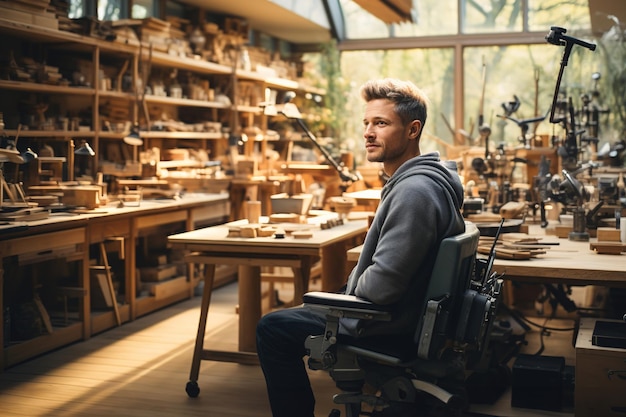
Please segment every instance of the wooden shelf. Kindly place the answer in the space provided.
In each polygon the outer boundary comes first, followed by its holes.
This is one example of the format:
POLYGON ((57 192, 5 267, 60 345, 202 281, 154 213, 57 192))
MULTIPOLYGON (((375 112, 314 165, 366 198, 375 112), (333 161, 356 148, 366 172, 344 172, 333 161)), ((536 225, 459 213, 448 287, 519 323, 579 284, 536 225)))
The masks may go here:
POLYGON ((228 105, 223 103, 211 101, 196 100, 179 98, 175 98, 163 96, 150 95, 146 95, 144 100, 148 103, 155 104, 161 104, 179 106, 201 107, 223 109, 228 109, 231 107, 228 105))
POLYGON ((41 83, 5 80, 0 80, 0 89, 14 90, 19 91, 34 92, 44 94, 61 94, 84 95, 88 96, 95 95, 96 90, 92 88, 82 87, 77 87, 54 85, 41 83))
MULTIPOLYGON (((74 138, 78 137, 83 138, 91 138, 96 136, 96 133, 93 131, 73 131, 53 130, 49 131, 35 130, 20 130, 20 137, 45 138, 74 138)), ((4 131, 6 135, 11 136, 17 136, 17 129, 6 129, 4 131)))
POLYGON ((148 139, 158 138, 169 139, 210 139, 212 140, 221 139, 225 137, 223 133, 213 132, 171 132, 151 131, 149 132, 140 132, 141 138, 148 139))

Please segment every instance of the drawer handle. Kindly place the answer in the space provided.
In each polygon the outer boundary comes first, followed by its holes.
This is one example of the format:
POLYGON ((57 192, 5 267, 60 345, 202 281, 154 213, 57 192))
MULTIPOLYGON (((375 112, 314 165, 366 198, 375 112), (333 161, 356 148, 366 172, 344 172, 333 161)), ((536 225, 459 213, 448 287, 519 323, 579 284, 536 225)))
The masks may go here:
POLYGON ((37 255, 48 255, 52 253, 54 251, 50 250, 43 250, 45 251, 38 252, 37 255))
POLYGON ((613 375, 622 380, 626 380, 626 370, 617 370, 609 369, 607 373, 608 379, 610 380, 613 375))

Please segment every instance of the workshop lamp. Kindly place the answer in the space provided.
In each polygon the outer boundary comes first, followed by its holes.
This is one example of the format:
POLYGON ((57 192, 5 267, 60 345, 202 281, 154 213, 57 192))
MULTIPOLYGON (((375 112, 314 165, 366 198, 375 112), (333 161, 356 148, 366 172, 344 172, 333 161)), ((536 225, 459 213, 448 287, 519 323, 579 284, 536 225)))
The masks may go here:
POLYGON ((16 164, 15 177, 17 182, 18 172, 18 165, 21 164, 27 163, 37 158, 38 156, 31 148, 27 148, 26 152, 20 153, 17 147, 17 143, 21 129, 21 125, 20 125, 15 139, 10 139, 4 134, 0 143, 0 210, 4 205, 4 195, 5 189, 11 200, 14 200, 14 194, 11 190, 9 185, 6 181, 4 176, 3 167, 5 162, 10 162, 16 164))
POLYGON ((289 91, 285 93, 282 104, 275 104, 268 100, 266 90, 266 101, 258 105, 264 109, 264 115, 273 116, 280 114, 291 120, 295 120, 307 137, 316 147, 322 154, 328 163, 335 168, 342 182, 340 189, 344 191, 353 183, 362 179, 359 173, 354 173, 350 172, 349 168, 337 162, 324 147, 323 147, 304 121, 300 112, 296 105, 292 101, 296 96, 295 92, 289 91))
POLYGON ((85 156, 89 156, 91 157, 95 156, 95 152, 90 145, 89 145, 87 141, 82 141, 81 145, 74 151, 75 156, 76 155, 85 156))
POLYGON ((140 136, 139 129, 138 125, 134 125, 131 130, 130 133, 123 138, 124 143, 133 146, 133 162, 137 162, 137 147, 143 145, 143 141, 140 136))

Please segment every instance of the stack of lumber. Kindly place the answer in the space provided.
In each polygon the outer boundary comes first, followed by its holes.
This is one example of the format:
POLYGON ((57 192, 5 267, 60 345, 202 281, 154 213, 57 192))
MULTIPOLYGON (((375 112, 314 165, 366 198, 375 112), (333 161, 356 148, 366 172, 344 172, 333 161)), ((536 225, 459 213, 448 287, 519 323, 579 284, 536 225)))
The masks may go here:
POLYGON ((141 20, 137 19, 120 19, 115 21, 111 21, 111 29, 115 36, 115 42, 131 45, 139 46, 140 42, 138 36, 133 28, 141 25, 141 20))
POLYGON ((179 56, 187 56, 192 54, 192 49, 189 41, 187 38, 187 32, 190 31, 190 20, 185 19, 174 16, 167 16, 166 20, 170 25, 170 41, 168 52, 170 55, 179 56))
POLYGON ((171 32, 170 34, 171 23, 167 21, 152 17, 143 19, 141 25, 138 29, 138 33, 141 41, 152 46, 156 51, 167 52, 169 47, 171 32))
POLYGON ((80 30, 80 25, 72 19, 70 19, 68 14, 69 10, 69 2, 66 0, 51 0, 50 3, 58 22, 58 29, 71 32, 80 30))
MULTIPOLYGON (((495 252, 496 258, 521 260, 528 259, 544 254, 552 245, 558 245, 558 242, 542 242, 540 238, 534 237, 524 233, 502 233, 499 237, 495 247, 495 252)), ((482 254, 489 255, 494 241, 494 237, 481 236, 479 240, 478 253, 482 254)))
POLYGON ((53 7, 50 6, 50 0, 0 0, 0 13, 2 19, 58 30, 58 21, 53 7))

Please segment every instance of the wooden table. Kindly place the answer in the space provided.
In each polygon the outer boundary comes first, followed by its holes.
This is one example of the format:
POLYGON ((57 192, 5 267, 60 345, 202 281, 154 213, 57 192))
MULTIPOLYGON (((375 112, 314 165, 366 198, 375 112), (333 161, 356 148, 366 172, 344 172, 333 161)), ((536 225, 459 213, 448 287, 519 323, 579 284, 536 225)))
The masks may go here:
POLYGON ((261 277, 260 270, 262 266, 283 266, 292 268, 294 272, 295 304, 301 303, 301 297, 307 290, 313 258, 320 257, 322 265, 322 291, 336 291, 344 284, 349 271, 346 271, 346 251, 355 240, 363 237, 367 229, 367 220, 348 220, 344 224, 328 229, 321 229, 319 223, 329 218, 336 218, 335 212, 310 219, 313 236, 309 238, 295 238, 289 235, 282 239, 271 237, 244 238, 238 237, 228 237, 229 226, 246 225, 248 220, 241 220, 224 225, 205 228, 169 236, 169 242, 175 247, 182 248, 191 252, 188 261, 192 263, 202 263, 206 265, 206 273, 199 325, 192 365, 191 381, 197 380, 200 360, 232 361, 242 363, 257 363, 255 333, 256 325, 261 316, 261 277), (204 335, 210 300, 212 283, 215 266, 224 264, 239 265, 239 325, 238 352, 227 352, 204 349, 204 335))
POLYGON ((494 263, 494 270, 505 274, 504 278, 512 280, 541 283, 549 282, 558 284, 579 285, 594 285, 626 288, 626 252, 619 255, 599 254, 590 248, 590 243, 597 241, 591 238, 589 242, 578 242, 552 236, 546 236, 543 230, 539 226, 531 225, 529 232, 529 236, 537 236, 546 241, 558 242, 559 244, 548 249, 545 254, 526 260, 516 260, 496 259, 494 263))
POLYGON ((342 196, 355 199, 358 205, 361 205, 375 212, 381 199, 381 189, 366 189, 358 191, 350 192, 343 192, 342 196))
MULTIPOLYGON (((595 238, 588 242, 579 242, 566 239, 560 239, 554 236, 546 236, 543 230, 539 226, 531 225, 529 233, 531 237, 537 236, 544 241, 558 242, 558 245, 551 246, 543 255, 524 260, 495 259, 493 270, 505 274, 504 279, 541 283, 559 283, 571 285, 594 285, 626 288, 626 252, 619 255, 599 254, 590 249, 590 242, 595 242, 595 238)), ((357 261, 363 247, 359 246, 347 251, 347 261, 357 261)))

